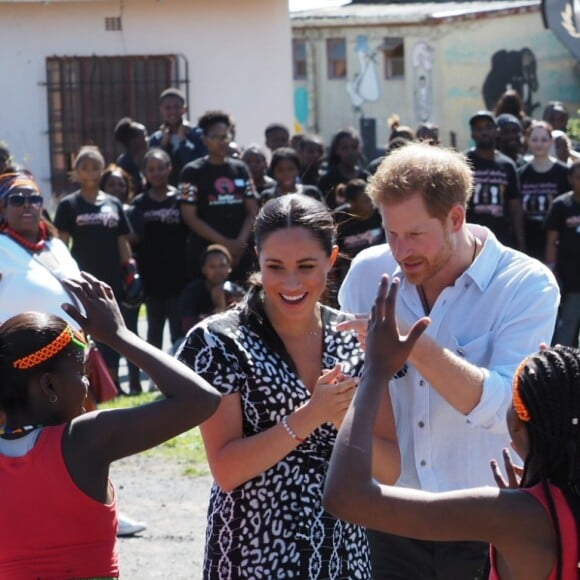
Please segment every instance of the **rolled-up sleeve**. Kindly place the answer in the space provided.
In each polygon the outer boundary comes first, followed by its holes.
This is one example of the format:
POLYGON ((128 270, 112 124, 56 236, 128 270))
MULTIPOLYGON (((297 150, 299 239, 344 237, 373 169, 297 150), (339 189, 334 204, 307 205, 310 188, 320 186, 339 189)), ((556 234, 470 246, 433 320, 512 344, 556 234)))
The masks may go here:
POLYGON ((481 369, 484 377, 482 395, 479 403, 467 416, 467 422, 473 426, 500 432, 505 430, 505 415, 512 400, 512 386, 513 376, 521 361, 539 350, 542 343, 550 344, 553 335, 560 295, 556 280, 550 272, 546 271, 542 277, 537 275, 526 277, 514 288, 511 294, 504 293, 503 299, 509 300, 503 319, 498 321, 492 340, 492 351, 489 366, 481 369))

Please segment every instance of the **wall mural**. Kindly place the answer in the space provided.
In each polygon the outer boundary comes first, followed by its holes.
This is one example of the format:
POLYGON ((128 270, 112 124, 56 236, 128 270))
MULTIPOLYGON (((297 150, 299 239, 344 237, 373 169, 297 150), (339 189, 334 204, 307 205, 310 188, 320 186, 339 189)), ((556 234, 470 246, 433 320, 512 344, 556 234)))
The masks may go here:
POLYGON ((432 86, 433 48, 427 43, 422 41, 415 44, 412 53, 412 61, 414 74, 413 79, 414 109, 417 122, 421 123, 430 121, 432 110, 432 97, 433 93, 432 86))
POLYGON ((310 113, 310 101, 308 91, 306 87, 298 87, 294 89, 294 113, 295 117, 294 122, 294 133, 299 134, 306 132, 308 125, 309 127, 310 113))
POLYGON ((345 87, 355 111, 361 112, 362 105, 366 102, 374 102, 378 101, 380 94, 380 90, 377 67, 376 58, 378 51, 382 48, 382 44, 371 52, 369 46, 368 37, 365 35, 358 35, 355 50, 358 58, 359 68, 352 80, 348 81, 345 87))
POLYGON ((537 68, 535 55, 528 47, 520 50, 499 50, 492 55, 491 68, 485 79, 482 89, 483 98, 488 110, 492 110, 500 96, 508 89, 513 89, 517 91, 522 99, 527 115, 532 116, 534 111, 541 105, 538 101, 534 102, 534 94, 538 89, 537 68))
POLYGON ((580 0, 542 0, 542 9, 545 26, 551 30, 576 58, 580 60, 580 0))

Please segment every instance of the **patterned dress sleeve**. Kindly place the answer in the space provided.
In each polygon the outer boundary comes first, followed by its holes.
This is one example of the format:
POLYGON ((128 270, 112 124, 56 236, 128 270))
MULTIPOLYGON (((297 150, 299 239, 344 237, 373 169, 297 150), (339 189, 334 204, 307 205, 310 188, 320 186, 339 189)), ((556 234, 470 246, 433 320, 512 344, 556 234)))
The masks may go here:
POLYGON ((186 364, 218 390, 221 394, 226 395, 242 391, 247 381, 247 377, 242 365, 240 349, 233 339, 224 333, 210 331, 207 321, 203 321, 191 330, 177 354, 177 358, 186 364))

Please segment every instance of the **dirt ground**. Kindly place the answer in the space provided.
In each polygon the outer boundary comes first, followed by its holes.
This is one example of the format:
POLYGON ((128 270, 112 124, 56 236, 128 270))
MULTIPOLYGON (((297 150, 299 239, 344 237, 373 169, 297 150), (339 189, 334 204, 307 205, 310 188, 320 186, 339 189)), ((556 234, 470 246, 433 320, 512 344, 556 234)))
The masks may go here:
MULTIPOLYGON (((136 520, 145 522, 148 526, 145 531, 133 537, 117 539, 120 562, 120 579, 125 580, 197 580, 202 578, 203 551, 207 508, 212 480, 210 475, 198 476, 185 475, 186 464, 170 458, 159 459, 142 454, 128 457, 111 465, 111 478, 117 490, 119 511, 136 520)), ((127 391, 129 386, 126 362, 122 358, 120 366, 120 378, 123 389, 127 391)), ((139 320, 139 334, 146 337, 146 323, 143 315, 139 320)), ((164 349, 170 351, 171 345, 167 328, 164 335, 164 349)), ((147 378, 142 375, 142 386, 147 389, 147 378)))
POLYGON ((211 476, 184 476, 185 465, 170 459, 160 459, 138 454, 117 462, 111 466, 111 477, 117 489, 119 510, 133 519, 146 522, 149 528, 134 537, 118 538, 121 579, 126 580, 194 580, 202 577, 202 567, 206 513, 211 483, 211 476))

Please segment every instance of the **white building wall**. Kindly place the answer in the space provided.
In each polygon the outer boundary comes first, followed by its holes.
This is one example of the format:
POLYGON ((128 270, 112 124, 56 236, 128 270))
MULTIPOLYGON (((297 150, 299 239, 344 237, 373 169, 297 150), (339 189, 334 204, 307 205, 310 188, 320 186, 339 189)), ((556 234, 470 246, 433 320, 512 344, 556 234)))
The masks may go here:
POLYGON ((89 2, 51 2, 0 2, 0 82, 1 90, 0 121, 0 139, 7 141, 17 160, 29 167, 43 186, 47 189, 50 176, 47 103, 45 80, 45 57, 50 56, 116 56, 146 54, 184 54, 189 64, 190 92, 190 118, 195 119, 209 108, 223 108, 235 117, 237 129, 237 139, 240 143, 263 142, 263 128, 273 120, 292 125, 292 86, 290 29, 287 0, 136 0, 89 2), (122 16, 123 31, 105 32, 104 18, 122 16))

